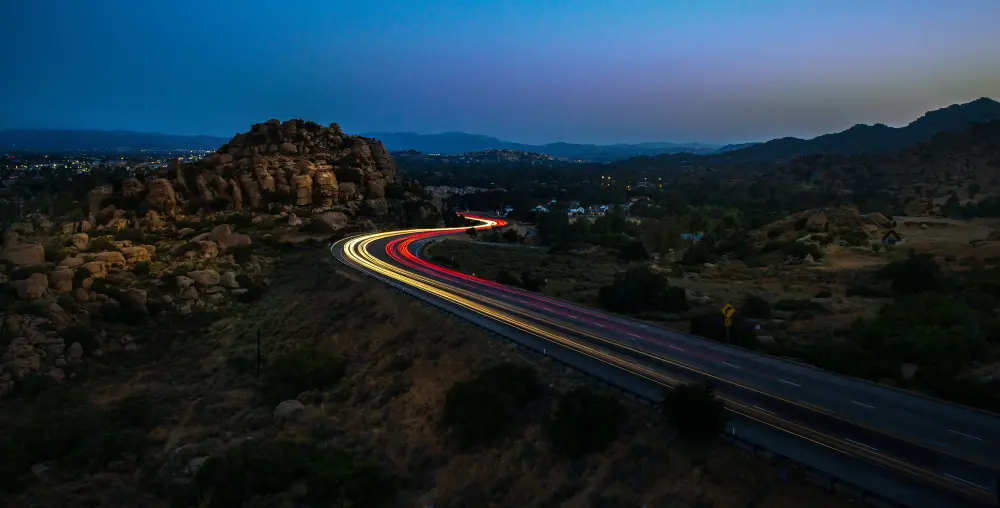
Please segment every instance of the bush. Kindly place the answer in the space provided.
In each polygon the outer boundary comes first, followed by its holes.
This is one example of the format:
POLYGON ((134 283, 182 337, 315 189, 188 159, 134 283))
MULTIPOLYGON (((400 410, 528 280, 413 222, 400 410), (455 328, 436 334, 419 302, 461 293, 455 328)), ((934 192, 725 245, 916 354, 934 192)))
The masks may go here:
POLYGON ((16 281, 28 279, 32 274, 39 273, 46 274, 48 271, 47 267, 43 265, 34 265, 17 268, 10 273, 9 278, 12 281, 16 281))
POLYGON ((145 238, 145 234, 141 228, 127 228, 114 233, 114 240, 121 241, 129 241, 134 243, 132 244, 139 244, 144 242, 145 238))
POLYGON ((625 411, 618 399, 611 395, 594 393, 589 388, 577 388, 561 396, 556 409, 546 422, 546 434, 554 449, 559 453, 574 459, 582 457, 590 453, 604 450, 617 436, 621 425, 625 418, 625 411))
POLYGON ((87 248, 85 252, 98 252, 119 250, 112 240, 107 237, 101 237, 91 238, 87 248))
POLYGON ((829 289, 825 289, 817 292, 815 296, 817 298, 831 298, 832 296, 832 291, 828 290, 829 289))
POLYGON ((645 261, 649 259, 649 255, 645 247, 641 241, 637 240, 629 240, 620 245, 618 253, 618 257, 624 261, 628 262, 645 261))
POLYGON ((526 271, 521 274, 521 284, 524 289, 537 292, 542 290, 546 283, 546 278, 537 273, 526 271))
POLYGON ((266 404, 274 405, 286 400, 293 399, 302 392, 329 388, 338 382, 345 374, 345 364, 343 360, 321 350, 309 348, 297 350, 274 359, 263 372, 262 395, 266 404))
POLYGON ((671 389, 665 389, 663 394, 662 413, 676 429, 681 437, 695 441, 704 441, 714 438, 722 430, 726 420, 725 405, 715 397, 713 389, 706 386, 681 384, 671 389))
POLYGON ((521 281, 519 278, 508 271, 502 270, 497 273, 496 280, 497 283, 509 286, 518 287, 521 285, 521 281))
POLYGON ((773 303, 772 308, 776 310, 791 312, 810 312, 822 310, 822 305, 807 299, 794 299, 786 298, 773 303))
POLYGON ((904 261, 898 261, 890 263, 881 269, 880 275, 891 282, 893 291, 900 293, 915 293, 923 291, 931 291, 941 288, 943 282, 941 278, 941 268, 930 254, 912 254, 904 261))
POLYGON ((177 496, 175 506, 201 506, 207 508, 228 508, 242 506, 252 498, 286 492, 298 481, 306 485, 305 503, 310 506, 365 507, 382 506, 393 497, 397 483, 374 462, 360 459, 344 451, 332 448, 316 448, 310 445, 286 441, 246 441, 223 454, 209 458, 196 475, 192 491, 186 496, 177 496))
POLYGON ((614 282, 610 285, 600 288, 599 297, 602 304, 605 308, 614 312, 633 312, 649 309, 653 309, 668 312, 675 312, 688 309, 684 288, 670 287, 666 275, 661 272, 655 271, 644 265, 638 265, 624 272, 616 274, 614 282))
POLYGON ((150 275, 150 261, 142 261, 136 263, 132 271, 137 277, 146 277, 150 275))
POLYGON ((471 380, 455 383, 446 394, 442 421, 445 426, 451 429, 459 445, 464 448, 491 443, 507 434, 519 412, 530 402, 536 399, 542 389, 536 372, 532 368, 505 363, 487 369, 471 380))
POLYGON ((62 245, 57 242, 51 242, 44 246, 44 251, 45 261, 51 263, 55 263, 57 264, 73 254, 73 250, 62 246, 62 245))
POLYGON ((242 245, 232 246, 226 249, 226 254, 230 254, 233 255, 234 259, 237 264, 242 264, 250 262, 252 260, 253 248, 253 244, 249 245, 242 245))
POLYGON ((857 296, 875 298, 890 298, 893 296, 891 291, 889 288, 878 285, 861 283, 856 283, 849 286, 845 291, 845 296, 857 296))
POLYGON ((759 319, 767 319, 771 317, 771 306, 768 301, 756 295, 748 295, 744 301, 743 305, 739 312, 748 317, 759 319))

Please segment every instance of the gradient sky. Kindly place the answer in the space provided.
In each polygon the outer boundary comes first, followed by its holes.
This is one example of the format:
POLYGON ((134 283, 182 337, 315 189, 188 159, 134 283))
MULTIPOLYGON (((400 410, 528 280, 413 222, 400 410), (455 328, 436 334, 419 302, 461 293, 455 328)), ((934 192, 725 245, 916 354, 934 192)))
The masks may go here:
POLYGON ((928 110, 985 96, 1000 99, 1000 0, 607 0, 317 1, 205 0, 0 0, 0 70, 0 128, 95 128, 229 136, 267 118, 305 118, 325 124, 336 120, 349 133, 376 131, 436 132, 458 130, 523 142, 754 141, 789 135, 810 137, 864 123, 905 124, 928 110))

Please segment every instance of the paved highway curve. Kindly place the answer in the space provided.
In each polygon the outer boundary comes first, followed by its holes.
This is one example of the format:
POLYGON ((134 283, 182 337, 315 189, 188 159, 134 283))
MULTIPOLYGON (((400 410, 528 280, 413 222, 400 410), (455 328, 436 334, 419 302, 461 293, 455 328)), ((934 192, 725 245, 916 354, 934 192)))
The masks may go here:
MULTIPOLYGON (((667 387, 683 381, 711 383, 741 424, 780 430, 799 445, 837 452, 841 462, 850 461, 887 472, 898 485, 882 494, 911 506, 995 506, 997 478, 1000 472, 1000 417, 748 351, 499 284, 427 262, 417 255, 426 241, 443 235, 463 233, 466 228, 408 230, 362 235, 339 241, 330 248, 339 261, 420 297, 490 319, 502 335, 507 330, 525 333, 596 361, 602 371, 610 367, 667 387)), ((506 224, 504 220, 467 216, 482 223, 477 229, 506 224)), ((825 464, 809 464, 823 471, 825 464)))

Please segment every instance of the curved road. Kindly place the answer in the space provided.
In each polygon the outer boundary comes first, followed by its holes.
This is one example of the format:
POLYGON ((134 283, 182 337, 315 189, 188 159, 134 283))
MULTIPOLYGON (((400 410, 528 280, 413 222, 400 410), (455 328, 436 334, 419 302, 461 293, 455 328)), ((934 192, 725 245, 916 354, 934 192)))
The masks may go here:
MULTIPOLYGON (((684 382, 711 383, 733 414, 732 432, 781 443, 766 443, 770 449, 783 448, 781 453, 841 478, 909 507, 996 506, 996 486, 1000 468, 1000 417, 994 415, 766 356, 488 281, 427 262, 418 256, 425 242, 442 235, 463 233, 466 227, 399 231, 363 235, 339 241, 330 249, 341 262, 513 339, 518 336, 552 345, 553 351, 577 358, 588 372, 609 382, 626 375, 652 389, 684 382)), ((477 229, 506 224, 503 220, 467 216, 482 223, 477 229)))

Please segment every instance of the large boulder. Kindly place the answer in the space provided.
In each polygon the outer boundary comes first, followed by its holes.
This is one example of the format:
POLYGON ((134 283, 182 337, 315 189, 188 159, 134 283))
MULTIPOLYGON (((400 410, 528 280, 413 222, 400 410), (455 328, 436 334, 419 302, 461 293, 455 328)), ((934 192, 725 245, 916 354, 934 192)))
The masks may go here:
POLYGON ((344 213, 331 211, 332 212, 325 212, 316 216, 316 219, 328 225, 333 230, 337 230, 347 226, 347 218, 344 213))
POLYGON ((135 246, 131 247, 126 247, 121 249, 121 253, 128 265, 134 265, 141 262, 147 262, 151 261, 151 255, 148 249, 143 246, 135 246))
POLYGON ((72 292, 73 288, 74 270, 67 268, 61 268, 53 271, 48 274, 48 286, 61 293, 67 293, 72 292))
POLYGON ((205 270, 198 270, 187 273, 187 277, 195 281, 196 284, 203 287, 210 287, 220 284, 221 278, 218 272, 210 269, 205 270))
POLYGON ((292 175, 292 186, 295 197, 295 204, 299 206, 306 206, 312 204, 312 189, 313 179, 307 174, 292 175))
POLYGON ((25 243, 10 246, 4 249, 0 256, 0 260, 7 261, 19 266, 28 266, 41 265, 45 263, 45 255, 43 245, 32 243, 25 243))
POLYGON ((220 247, 224 250, 232 247, 245 246, 252 244, 250 237, 248 235, 235 233, 226 237, 218 242, 220 247))
POLYGON ((806 224, 806 228, 810 231, 817 232, 826 230, 828 219, 827 221, 827 216, 823 213, 818 213, 810 215, 807 219, 806 224))
POLYGON ((44 296, 49 285, 49 280, 45 273, 34 273, 26 279, 15 281, 11 283, 17 292, 19 298, 24 299, 37 299, 44 296))
POLYGON ((134 197, 139 195, 147 189, 142 182, 132 176, 122 181, 122 192, 125 197, 134 197))
POLYGON ((126 259, 122 252, 116 251, 105 251, 94 254, 95 261, 102 263, 107 266, 126 266, 126 259))
POLYGON ((87 201, 89 213, 93 216, 97 216, 98 212, 103 208, 102 204, 105 199, 113 195, 114 191, 114 187, 110 184, 106 184, 94 188, 89 191, 87 195, 87 201))
POLYGON ((77 233, 72 236, 71 241, 72 245, 79 250, 86 250, 89 244, 89 236, 84 233, 77 233))
POLYGON ((208 239, 212 241, 218 242, 232 234, 232 230, 228 224, 220 224, 214 228, 208 235, 208 239))
MULTIPOLYGON (((170 181, 164 178, 155 178, 147 182, 148 192, 146 199, 148 205, 162 214, 169 216, 174 216, 177 208, 177 198, 173 187, 170 181)), ((183 172, 178 167, 177 174, 182 176, 183 172)), ((178 183, 183 185, 183 181, 178 179, 178 183)))

